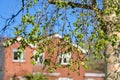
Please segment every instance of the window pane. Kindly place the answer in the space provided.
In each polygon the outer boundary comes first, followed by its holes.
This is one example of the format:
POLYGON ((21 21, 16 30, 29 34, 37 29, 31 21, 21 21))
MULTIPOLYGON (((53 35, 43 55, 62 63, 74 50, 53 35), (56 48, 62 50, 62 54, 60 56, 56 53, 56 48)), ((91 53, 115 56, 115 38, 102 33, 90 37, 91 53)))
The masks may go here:
POLYGON ((35 56, 34 58, 37 63, 38 59, 38 58, 35 56))
POLYGON ((64 60, 64 63, 68 63, 66 59, 67 58, 62 59, 64 60))
POLYGON ((14 51, 14 60, 19 60, 18 53, 17 51, 14 51))
POLYGON ((25 60, 25 53, 20 53, 20 60, 25 60))
POLYGON ((39 56, 39 61, 42 65, 44 61, 44 57, 42 52, 39 56))

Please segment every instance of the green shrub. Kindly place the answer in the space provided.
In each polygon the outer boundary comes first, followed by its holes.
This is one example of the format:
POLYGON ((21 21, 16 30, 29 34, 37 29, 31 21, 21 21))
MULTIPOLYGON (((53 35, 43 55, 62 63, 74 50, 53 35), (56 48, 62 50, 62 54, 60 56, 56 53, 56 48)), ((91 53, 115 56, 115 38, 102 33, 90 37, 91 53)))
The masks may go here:
POLYGON ((41 74, 37 74, 31 75, 33 74, 28 74, 24 76, 27 80, 48 80, 48 79, 45 75, 41 74))

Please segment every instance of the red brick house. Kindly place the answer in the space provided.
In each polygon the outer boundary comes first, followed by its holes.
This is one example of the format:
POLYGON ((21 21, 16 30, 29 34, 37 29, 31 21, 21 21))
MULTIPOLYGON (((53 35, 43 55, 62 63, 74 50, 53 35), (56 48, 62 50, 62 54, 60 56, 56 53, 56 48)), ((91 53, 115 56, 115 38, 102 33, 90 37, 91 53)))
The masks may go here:
MULTIPOLYGON (((21 43, 17 42, 10 46, 4 48, 3 43, 0 44, 1 49, 0 50, 0 71, 1 69, 0 76, 0 80, 12 80, 13 77, 15 77, 19 79, 19 80, 23 80, 22 77, 27 74, 30 74, 41 73, 48 76, 49 78, 49 80, 88 80, 86 76, 86 71, 82 65, 81 65, 81 61, 84 57, 84 54, 86 51, 80 47, 74 44, 66 42, 68 41, 62 41, 62 37, 57 34, 53 35, 48 38, 51 40, 50 44, 46 45, 44 52, 40 53, 39 56, 39 57, 32 59, 30 58, 36 55, 37 53, 36 51, 37 47, 32 45, 27 46, 24 51, 24 54, 19 54, 19 58, 17 55, 19 50, 17 48, 21 45, 19 44, 21 43), (63 44, 69 44, 73 46, 70 51, 68 51, 69 47, 67 46, 63 46, 63 44), (49 58, 51 59, 50 61, 50 65, 45 66, 45 64, 42 64, 46 62, 46 60, 49 60, 49 58), (31 62, 33 60, 37 61, 36 62, 36 65, 32 65, 31 62), (79 61, 78 64, 80 64, 80 66, 76 67, 75 65, 77 61, 79 61), (53 47, 52 51, 53 49, 52 55, 50 55, 51 47, 53 47), (73 65, 73 66, 70 66, 70 62, 72 59, 73 65), (56 68, 56 67, 58 63, 61 64, 60 66, 56 68), (53 68, 54 70, 51 74, 51 71, 53 68), (81 51, 82 52, 78 51, 78 48, 80 49, 81 51), (51 58, 49 57, 53 57, 51 58)), ((42 41, 40 41, 40 44, 42 44, 42 41)), ((20 38, 18 38, 18 41, 19 41, 20 38)))
POLYGON ((0 80, 10 80, 11 79, 12 80, 13 77, 18 76, 18 77, 23 76, 28 73, 32 73, 33 64, 32 66, 30 59, 30 57, 33 55, 28 53, 31 53, 32 50, 28 47, 25 49, 25 54, 21 54, 19 59, 16 55, 17 53, 16 54, 17 50, 17 47, 21 45, 18 43, 16 43, 14 44, 9 47, 3 48, 5 49, 1 51, 4 51, 0 53, 0 55, 3 55, 2 59, 4 60, 1 60, 5 62, 2 64, 2 72, 0 74, 0 80))
MULTIPOLYGON (((24 54, 20 54, 19 57, 15 55, 18 55, 18 51, 20 50, 16 49, 21 45, 19 44, 21 43, 17 42, 12 45, 8 47, 5 47, 5 49, 1 42, 1 45, 2 49, 0 55, 2 55, 2 58, 0 58, 2 62, 0 63, 1 71, 0 76, 0 80, 9 80, 13 78, 13 77, 17 77, 19 78, 29 73, 42 73, 50 77, 49 79, 52 80, 81 80, 79 79, 84 80, 84 78, 85 70, 81 64, 79 67, 79 71, 78 71, 80 75, 76 74, 77 73, 72 71, 67 67, 70 63, 68 62, 72 59, 75 60, 77 55, 75 53, 78 53, 77 49, 75 47, 77 46, 74 44, 70 44, 74 46, 74 48, 69 52, 65 54, 64 55, 65 51, 69 48, 65 47, 61 49, 61 48, 62 47, 57 45, 64 43, 68 43, 64 41, 61 41, 62 38, 59 35, 55 34, 55 35, 48 37, 50 38, 55 49, 52 55, 54 56, 51 60, 51 62, 58 63, 62 64, 60 65, 62 66, 58 68, 52 73, 51 74, 48 70, 48 68, 50 69, 47 65, 43 71, 43 67, 44 65, 43 63, 45 60, 49 58, 49 53, 51 46, 51 44, 47 45, 45 51, 39 55, 39 58, 35 58, 34 60, 36 60, 36 65, 32 65, 31 62, 32 59, 30 58, 34 55, 35 55, 36 48, 31 45, 25 48, 24 54), (74 55, 73 54, 74 52, 74 55)), ((83 55, 84 54, 80 53, 80 58, 84 57, 83 56, 83 55)), ((50 67, 54 67, 53 63, 50 67)), ((82 48, 82 52, 85 52, 82 48)), ((76 68, 73 65, 74 69, 76 68)))

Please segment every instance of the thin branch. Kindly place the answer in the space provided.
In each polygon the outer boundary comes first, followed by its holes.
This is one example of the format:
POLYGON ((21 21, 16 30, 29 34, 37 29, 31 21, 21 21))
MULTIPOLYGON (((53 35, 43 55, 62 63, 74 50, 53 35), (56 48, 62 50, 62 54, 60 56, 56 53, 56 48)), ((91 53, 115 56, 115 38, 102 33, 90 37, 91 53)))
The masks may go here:
POLYGON ((12 15, 10 18, 6 19, 5 24, 5 25, 1 30, 1 31, 5 31, 9 25, 10 26, 13 22, 14 24, 15 17, 19 15, 21 11, 22 12, 24 9, 24 4, 25 6, 24 1, 25 0, 22 0, 22 7, 17 13, 12 15))

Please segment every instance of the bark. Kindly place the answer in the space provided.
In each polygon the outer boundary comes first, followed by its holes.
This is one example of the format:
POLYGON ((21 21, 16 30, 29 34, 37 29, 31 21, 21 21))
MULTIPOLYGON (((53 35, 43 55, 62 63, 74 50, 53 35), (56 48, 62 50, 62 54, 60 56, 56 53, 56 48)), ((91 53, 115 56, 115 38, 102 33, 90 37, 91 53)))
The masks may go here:
MULTIPOLYGON (((62 4, 63 2, 63 4, 67 2, 67 4, 73 8, 77 8, 76 7, 80 8, 89 9, 93 10, 96 5, 96 0, 92 0, 92 5, 88 4, 85 4, 73 2, 65 0, 63 0, 62 4)), ((57 0, 49 0, 49 3, 54 4, 59 1, 57 0)), ((73 0, 73 1, 74 1, 75 0, 73 0)))

